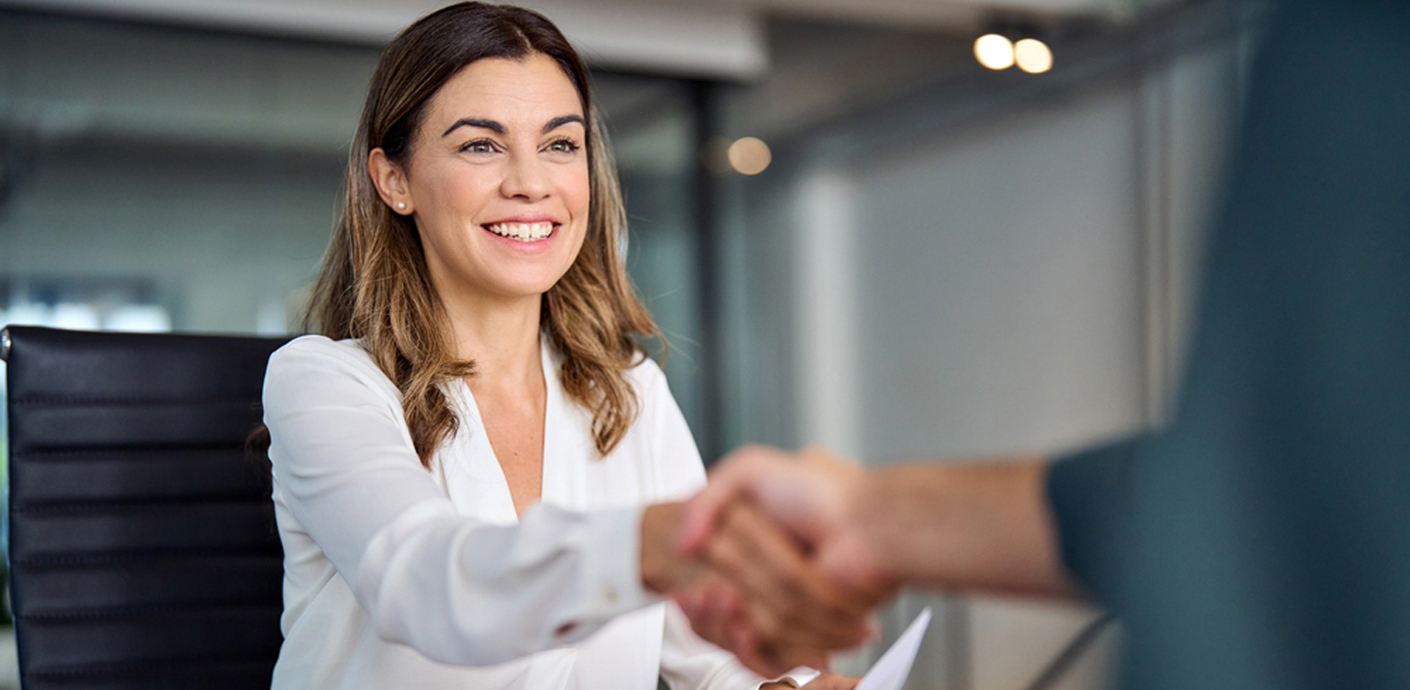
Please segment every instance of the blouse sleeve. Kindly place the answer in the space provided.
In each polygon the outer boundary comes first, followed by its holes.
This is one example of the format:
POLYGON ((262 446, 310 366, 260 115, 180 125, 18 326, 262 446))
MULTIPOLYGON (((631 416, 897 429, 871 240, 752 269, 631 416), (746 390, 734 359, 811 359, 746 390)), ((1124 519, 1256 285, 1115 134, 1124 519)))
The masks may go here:
MULTIPOLYGON (((731 654, 695 635, 688 620, 675 604, 669 602, 666 607, 660 672, 672 690, 754 690, 767 680, 748 670, 731 654)), ((675 402, 663 374, 657 370, 645 387, 649 392, 648 409, 655 432, 653 453, 662 470, 662 494, 665 500, 687 498, 706 484, 705 470, 687 423, 675 402)), ((800 667, 778 679, 799 687, 817 676, 817 671, 800 667)))
POLYGON ((292 342, 271 356, 264 386, 264 415, 272 440, 270 455, 278 493, 300 528, 309 534, 347 583, 383 640, 409 645, 428 658, 453 665, 491 665, 583 639, 617 615, 654 602, 639 582, 639 509, 582 515, 542 505, 529 510, 517 526, 492 525, 461 515, 419 461, 403 422, 394 387, 370 361, 323 337, 305 337, 292 342))

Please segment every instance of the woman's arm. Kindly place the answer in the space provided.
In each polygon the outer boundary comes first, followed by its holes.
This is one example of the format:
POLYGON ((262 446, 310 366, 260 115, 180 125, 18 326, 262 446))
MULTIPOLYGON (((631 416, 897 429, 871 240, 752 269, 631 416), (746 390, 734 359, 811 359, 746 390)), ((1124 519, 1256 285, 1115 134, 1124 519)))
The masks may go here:
POLYGON ((383 639, 409 645, 434 661, 486 666, 585 638, 614 616, 656 601, 642 586, 639 568, 640 509, 585 515, 541 505, 527 512, 518 526, 495 526, 460 515, 417 458, 396 404, 396 390, 366 358, 326 339, 306 338, 291 343, 271 357, 265 385, 265 419, 272 436, 270 454, 278 496, 298 524, 280 526, 305 531, 343 577, 383 639))

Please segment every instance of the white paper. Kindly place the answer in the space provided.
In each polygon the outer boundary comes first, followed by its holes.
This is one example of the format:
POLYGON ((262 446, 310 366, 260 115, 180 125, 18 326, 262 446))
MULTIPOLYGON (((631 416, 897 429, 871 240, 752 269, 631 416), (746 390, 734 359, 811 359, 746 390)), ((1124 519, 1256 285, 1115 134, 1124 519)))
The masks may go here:
POLYGON ((855 690, 901 690, 907 679, 932 616, 931 607, 926 607, 913 621, 861 680, 855 690))

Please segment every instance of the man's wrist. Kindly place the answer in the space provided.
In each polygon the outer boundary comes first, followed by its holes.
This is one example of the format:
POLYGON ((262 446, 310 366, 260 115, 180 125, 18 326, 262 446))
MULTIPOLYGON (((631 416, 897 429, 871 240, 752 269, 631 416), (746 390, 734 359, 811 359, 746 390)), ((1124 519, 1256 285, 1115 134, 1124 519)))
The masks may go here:
MULTIPOLYGON (((858 478, 856 487, 849 496, 848 516, 854 521, 855 557, 858 569, 855 576, 869 589, 892 590, 903 576, 905 567, 904 548, 896 543, 897 535, 892 532, 901 527, 890 512, 894 502, 908 498, 896 489, 897 478, 890 471, 883 469, 864 473, 858 478)), ((899 481, 904 487, 905 480, 899 481)))

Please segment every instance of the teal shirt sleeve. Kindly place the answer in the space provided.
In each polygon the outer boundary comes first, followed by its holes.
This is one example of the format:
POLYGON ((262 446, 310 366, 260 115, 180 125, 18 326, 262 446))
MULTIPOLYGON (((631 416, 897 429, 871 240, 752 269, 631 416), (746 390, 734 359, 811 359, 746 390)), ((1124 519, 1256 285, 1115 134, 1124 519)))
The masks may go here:
POLYGON ((1047 480, 1047 496, 1056 522, 1064 564, 1093 598, 1111 610, 1120 610, 1122 574, 1121 561, 1131 516, 1130 476, 1132 464, 1146 436, 1137 436, 1072 454, 1052 463, 1047 480))

